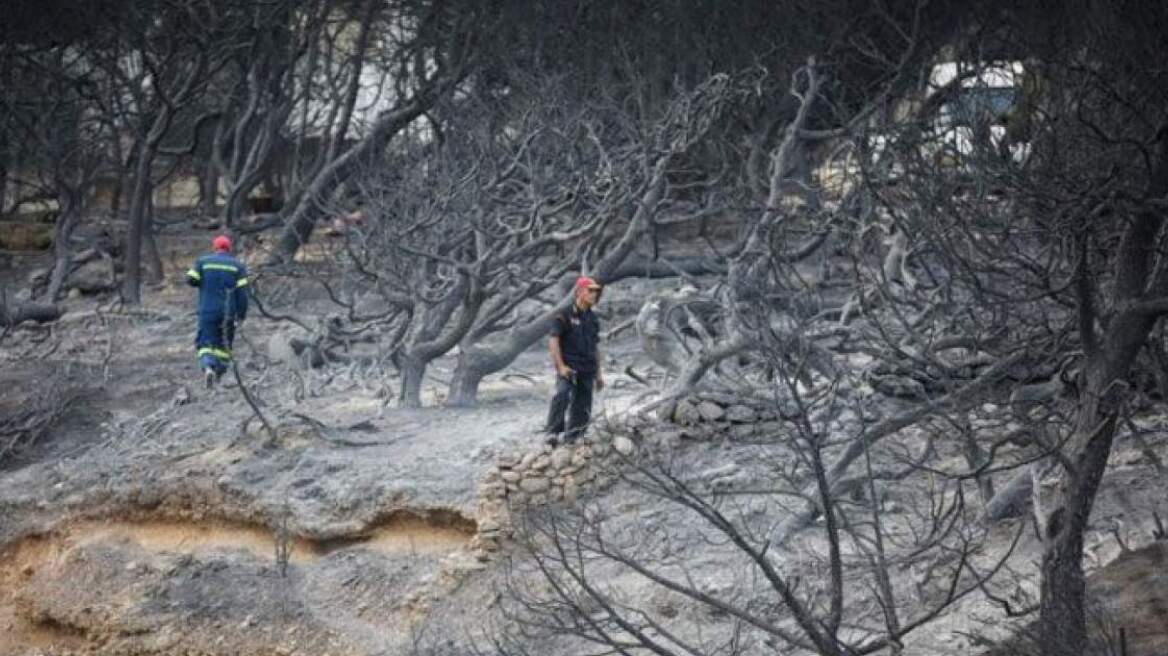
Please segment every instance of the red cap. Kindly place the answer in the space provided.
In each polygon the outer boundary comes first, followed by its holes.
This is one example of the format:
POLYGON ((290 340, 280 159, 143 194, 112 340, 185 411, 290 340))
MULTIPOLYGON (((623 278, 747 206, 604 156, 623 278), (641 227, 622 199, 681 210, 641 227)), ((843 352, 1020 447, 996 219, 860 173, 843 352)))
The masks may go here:
POLYGON ((587 289, 599 289, 602 287, 593 279, 586 276, 579 276, 575 282, 574 287, 577 292, 587 289))
POLYGON ((229 252, 232 250, 232 245, 231 241, 227 236, 219 235, 214 238, 212 244, 213 250, 229 252))

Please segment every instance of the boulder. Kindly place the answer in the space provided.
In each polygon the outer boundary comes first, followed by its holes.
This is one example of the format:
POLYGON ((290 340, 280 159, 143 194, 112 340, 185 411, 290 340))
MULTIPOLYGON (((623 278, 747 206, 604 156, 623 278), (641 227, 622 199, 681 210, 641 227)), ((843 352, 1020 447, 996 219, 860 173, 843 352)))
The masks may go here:
POLYGON ((75 289, 87 294, 109 291, 114 288, 114 276, 110 260, 99 259, 88 262, 71 273, 66 284, 66 288, 75 289))

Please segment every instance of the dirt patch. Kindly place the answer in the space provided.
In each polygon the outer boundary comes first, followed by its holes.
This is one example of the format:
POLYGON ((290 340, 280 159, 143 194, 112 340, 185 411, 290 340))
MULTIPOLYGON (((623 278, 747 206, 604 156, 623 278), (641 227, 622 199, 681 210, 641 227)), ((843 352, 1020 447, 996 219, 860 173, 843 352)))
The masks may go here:
POLYGON ((452 552, 466 545, 475 535, 477 528, 474 523, 455 513, 444 511, 436 511, 428 514, 425 518, 409 513, 401 512, 392 514, 367 532, 355 537, 312 542, 309 546, 314 549, 313 554, 318 557, 343 549, 358 547, 385 554, 439 554, 452 552))
MULTIPOLYGON (((276 560, 276 545, 280 540, 277 531, 263 526, 222 520, 194 521, 161 519, 138 521, 88 521, 71 524, 47 536, 28 538, 0 552, 3 558, 0 573, 8 573, 15 569, 34 568, 61 556, 73 548, 101 543, 130 543, 149 553, 176 553, 199 554, 217 551, 242 550, 261 560, 276 560)), ((431 519, 408 513, 395 513, 368 530, 352 536, 319 540, 295 536, 286 538, 290 562, 310 563, 342 549, 361 548, 388 554, 450 552, 464 547, 475 534, 474 522, 460 518, 456 522, 444 517, 431 519)))
POLYGON ((84 521, 67 524, 47 534, 28 537, 0 550, 0 654, 46 653, 70 653, 87 649, 96 638, 90 628, 78 628, 30 607, 28 599, 37 593, 36 580, 52 579, 69 568, 71 561, 98 562, 85 554, 111 550, 125 555, 111 561, 117 577, 133 578, 138 572, 156 572, 176 557, 249 563, 270 568, 282 560, 276 546, 286 544, 288 561, 301 568, 328 567, 321 561, 341 552, 361 550, 400 560, 415 560, 417 556, 440 558, 464 548, 474 536, 475 524, 456 513, 441 510, 428 513, 394 512, 360 534, 330 539, 311 539, 297 535, 282 539, 275 530, 260 525, 219 520, 193 522, 166 518, 137 521, 84 521))
POLYGON ((0 654, 18 654, 20 649, 79 648, 85 644, 84 636, 69 627, 62 627, 52 622, 31 620, 18 613, 14 601, 18 592, 39 567, 50 566, 62 558, 65 550, 59 541, 48 537, 35 537, 22 541, 14 546, 0 552, 0 654))

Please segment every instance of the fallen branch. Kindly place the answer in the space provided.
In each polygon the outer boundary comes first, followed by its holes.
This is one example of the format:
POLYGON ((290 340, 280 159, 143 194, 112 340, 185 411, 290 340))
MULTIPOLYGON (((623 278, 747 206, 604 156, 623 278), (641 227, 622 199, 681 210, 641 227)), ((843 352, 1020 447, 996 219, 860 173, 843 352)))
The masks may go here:
POLYGON ((17 325, 24 321, 30 320, 39 323, 47 323, 55 321, 61 317, 63 313, 60 307, 54 304, 42 304, 30 303, 10 307, 5 303, 0 302, 0 326, 8 327, 17 325))
POLYGON ((231 359, 233 375, 245 400, 251 408, 254 414, 262 423, 269 437, 268 444, 274 444, 277 439, 276 431, 268 421, 258 406, 247 387, 241 376, 236 359, 231 359))

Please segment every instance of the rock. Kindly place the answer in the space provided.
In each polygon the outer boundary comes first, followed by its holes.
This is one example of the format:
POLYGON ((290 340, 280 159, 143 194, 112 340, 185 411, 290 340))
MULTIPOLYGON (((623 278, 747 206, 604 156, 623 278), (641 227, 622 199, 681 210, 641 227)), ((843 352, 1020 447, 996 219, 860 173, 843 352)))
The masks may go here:
POLYGON ((737 474, 740 468, 736 463, 728 463, 727 464, 709 469, 702 472, 699 476, 704 480, 711 482, 719 479, 731 477, 737 474))
POLYGON ((592 448, 588 445, 582 445, 576 449, 572 457, 572 464, 579 466, 587 463, 591 458, 593 454, 592 448))
POLYGON ((778 421, 766 421, 756 425, 758 432, 765 435, 770 438, 778 440, 781 436, 784 427, 782 422, 778 421))
POLYGON ((701 415, 696 407, 687 401, 680 401, 677 405, 673 415, 674 422, 680 425, 693 425, 697 423, 701 420, 701 415))
POLYGON ((635 451, 635 446, 629 438, 622 436, 618 436, 613 441, 613 449, 622 456, 629 456, 635 451))
POLYGON ((516 469, 523 470, 528 469, 531 465, 539 456, 539 454, 535 452, 529 452, 524 455, 516 469))
POLYGON ((37 287, 48 284, 52 269, 45 267, 33 269, 28 276, 28 282, 30 286, 37 287))
POLYGON ((83 265, 69 276, 66 286, 71 289, 77 289, 84 293, 97 293, 107 291, 114 288, 112 265, 109 260, 94 260, 83 265))
POLYGON ((755 424, 739 424, 731 427, 729 431, 732 439, 743 440, 752 437, 758 433, 760 428, 755 424))
POLYGON ((503 471, 501 475, 502 480, 507 483, 518 483, 522 477, 519 472, 513 471, 503 471))
POLYGON ((540 455, 529 464, 529 469, 533 471, 541 471, 547 468, 552 461, 548 455, 540 455))
POLYGON ((724 408, 717 404, 710 401, 701 401, 696 408, 697 412, 703 421, 712 422, 723 420, 726 416, 726 412, 724 408))
POLYGON ((574 452, 571 447, 561 447, 552 452, 550 459, 551 467, 557 471, 565 468, 571 464, 573 460, 574 452))
POLYGON ((673 450, 680 446, 682 432, 674 429, 668 429, 650 433, 647 437, 647 441, 655 445, 662 450, 673 450))
POLYGON ((733 423, 752 423, 758 420, 758 416, 755 410, 745 405, 734 405, 726 409, 725 413, 727 420, 733 423))
POLYGON ((176 391, 171 400, 172 407, 175 407, 185 405, 191 402, 192 398, 189 390, 186 386, 182 386, 176 391))
POLYGON ((520 489, 525 493, 532 494, 543 492, 549 488, 550 484, 548 478, 538 477, 524 478, 519 485, 520 489))
POLYGON ((512 452, 507 454, 500 455, 497 460, 499 467, 507 469, 512 468, 519 464, 521 457, 519 453, 512 452))
POLYGON ((506 486, 503 482, 496 483, 482 484, 478 487, 477 494, 483 497, 496 497, 504 495, 506 491, 506 486))

